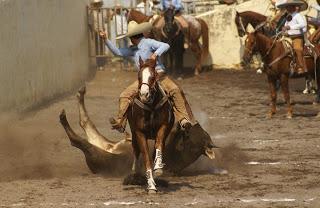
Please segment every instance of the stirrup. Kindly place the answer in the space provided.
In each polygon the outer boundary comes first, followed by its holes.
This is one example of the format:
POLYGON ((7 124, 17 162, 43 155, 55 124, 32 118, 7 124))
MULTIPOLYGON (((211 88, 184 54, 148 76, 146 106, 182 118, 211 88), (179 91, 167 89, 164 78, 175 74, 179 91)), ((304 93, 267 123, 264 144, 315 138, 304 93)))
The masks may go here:
POLYGON ((125 129, 125 127, 123 127, 122 123, 117 121, 116 119, 112 117, 112 118, 109 119, 109 121, 112 127, 112 130, 116 130, 120 132, 120 133, 124 133, 125 129))
POLYGON ((179 121, 179 124, 181 128, 181 130, 185 131, 189 131, 192 126, 191 122, 186 119, 183 119, 179 121))

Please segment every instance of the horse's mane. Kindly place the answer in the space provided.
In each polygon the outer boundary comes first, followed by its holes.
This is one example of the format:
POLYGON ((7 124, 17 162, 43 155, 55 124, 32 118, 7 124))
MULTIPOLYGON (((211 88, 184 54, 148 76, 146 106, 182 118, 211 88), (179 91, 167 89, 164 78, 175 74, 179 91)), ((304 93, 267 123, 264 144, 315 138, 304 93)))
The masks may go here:
POLYGON ((140 65, 140 69, 148 67, 154 68, 156 64, 156 60, 151 59, 147 59, 147 61, 146 59, 142 65, 140 65))
POLYGON ((128 22, 132 20, 133 20, 140 24, 140 23, 144 22, 149 21, 150 18, 152 18, 152 16, 148 16, 139 11, 135 10, 136 9, 131 9, 129 12, 128 18, 128 22))
POLYGON ((261 21, 265 21, 267 20, 267 16, 261 14, 253 11, 246 11, 238 13, 241 17, 250 19, 254 20, 254 19, 263 22, 261 21))

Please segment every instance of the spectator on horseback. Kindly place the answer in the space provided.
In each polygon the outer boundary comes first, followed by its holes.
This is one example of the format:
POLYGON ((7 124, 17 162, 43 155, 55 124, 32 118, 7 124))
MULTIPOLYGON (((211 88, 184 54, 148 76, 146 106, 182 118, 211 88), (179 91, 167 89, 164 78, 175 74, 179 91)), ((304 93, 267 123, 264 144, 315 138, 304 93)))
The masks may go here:
MULTIPOLYGON (((149 31, 152 27, 151 23, 147 22, 139 24, 134 21, 130 21, 128 25, 128 31, 126 35, 120 36, 116 39, 120 39, 126 37, 130 38, 133 46, 126 48, 117 48, 108 38, 106 32, 100 32, 100 36, 104 38, 107 46, 114 55, 122 57, 129 57, 133 59, 138 69, 140 64, 139 61, 140 57, 144 62, 148 59, 156 60, 156 66, 155 68, 158 74, 159 79, 159 83, 164 90, 173 102, 173 108, 176 119, 184 129, 189 129, 192 125, 190 123, 194 121, 191 109, 180 87, 171 80, 166 74, 166 70, 160 59, 161 55, 169 50, 170 46, 168 44, 151 39, 145 38, 143 34, 149 31)), ((110 121, 112 128, 124 133, 127 118, 126 116, 127 110, 138 92, 138 81, 136 81, 132 84, 120 94, 118 116, 115 118, 111 118, 110 121)))
POLYGON ((174 9, 175 13, 175 18, 180 24, 182 28, 182 31, 184 35, 185 40, 184 43, 184 47, 187 48, 189 47, 189 36, 190 38, 189 29, 189 25, 186 19, 182 16, 183 8, 182 1, 180 0, 161 0, 160 3, 160 10, 161 10, 163 14, 169 9, 174 9))
POLYGON ((305 10, 308 6, 306 2, 301 0, 288 0, 277 7, 282 8, 286 8, 287 11, 289 15, 287 16, 287 20, 284 27, 283 26, 283 31, 286 32, 291 39, 293 44, 293 48, 296 54, 297 60, 297 65, 296 70, 297 74, 303 74, 307 72, 306 62, 305 64, 303 49, 304 49, 304 36, 307 31, 307 24, 306 20, 302 14, 299 12, 305 10))

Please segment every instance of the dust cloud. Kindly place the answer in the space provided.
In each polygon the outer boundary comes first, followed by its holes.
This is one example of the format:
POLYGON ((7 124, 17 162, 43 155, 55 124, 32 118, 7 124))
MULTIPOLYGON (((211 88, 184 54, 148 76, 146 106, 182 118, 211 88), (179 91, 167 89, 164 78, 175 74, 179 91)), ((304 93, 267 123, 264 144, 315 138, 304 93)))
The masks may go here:
POLYGON ((1 118, 0 123, 0 181, 26 180, 27 179, 44 179, 56 177, 62 177, 71 175, 76 171, 72 171, 73 167, 64 167, 61 161, 56 161, 57 155, 54 154, 61 154, 59 142, 53 143, 47 138, 51 136, 48 135, 45 129, 39 128, 36 126, 24 126, 24 123, 18 119, 18 116, 10 115, 1 118))

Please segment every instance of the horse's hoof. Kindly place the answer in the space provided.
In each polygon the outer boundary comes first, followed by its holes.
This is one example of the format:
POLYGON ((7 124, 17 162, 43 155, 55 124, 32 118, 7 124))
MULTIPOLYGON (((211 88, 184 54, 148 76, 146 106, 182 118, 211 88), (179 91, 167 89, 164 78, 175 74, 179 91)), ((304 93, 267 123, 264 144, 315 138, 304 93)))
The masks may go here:
POLYGON ((309 94, 310 93, 308 89, 305 89, 303 92, 303 94, 309 94))
POLYGON ((287 119, 292 119, 292 114, 288 114, 287 117, 287 119))
POLYGON ((154 176, 157 177, 159 177, 163 175, 163 170, 161 169, 156 169, 154 172, 154 176))
POLYGON ((148 192, 148 194, 156 194, 157 192, 157 190, 151 189, 149 189, 148 192))

